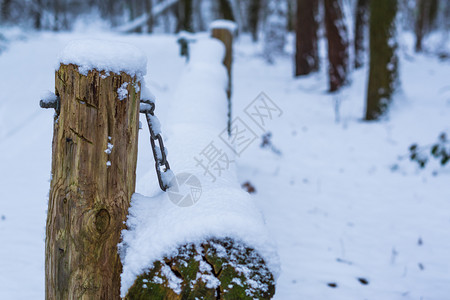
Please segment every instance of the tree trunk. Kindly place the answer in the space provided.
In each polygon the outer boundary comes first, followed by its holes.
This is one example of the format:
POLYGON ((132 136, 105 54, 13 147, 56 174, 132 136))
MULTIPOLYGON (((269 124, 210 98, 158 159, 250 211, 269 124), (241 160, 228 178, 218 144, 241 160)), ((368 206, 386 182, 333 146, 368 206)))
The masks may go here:
POLYGON ((287 29, 287 0, 269 0, 267 4, 267 13, 265 25, 264 34, 263 55, 266 60, 270 64, 274 62, 274 58, 275 56, 283 54, 286 41, 287 29))
POLYGON ((425 35, 429 32, 436 17, 438 4, 436 0, 416 0, 417 16, 416 18, 415 29, 416 38, 415 49, 416 52, 422 52, 422 42, 425 35))
POLYGON ((398 59, 396 55, 397 44, 395 38, 395 18, 397 10, 397 2, 392 0, 371 0, 370 7, 371 14, 370 17, 370 64, 366 111, 366 120, 375 120, 382 116, 386 111, 392 99, 392 96, 396 87, 398 76, 397 78, 398 59))
POLYGON ((288 6, 287 13, 287 30, 288 32, 292 32, 296 31, 296 9, 297 7, 296 2, 299 0, 288 0, 287 3, 287 8, 288 6))
POLYGON ((120 299, 120 276, 122 268, 117 248, 127 215, 131 197, 135 187, 135 173, 137 157, 137 147, 140 93, 134 90, 139 84, 135 79, 124 73, 106 75, 105 72, 91 71, 85 76, 78 73, 78 67, 74 65, 61 65, 55 76, 55 85, 56 93, 60 98, 60 113, 54 125, 52 168, 52 177, 46 231, 46 299, 100 299, 109 300, 120 299), (119 101, 117 91, 126 81, 128 94, 125 99, 119 101))
POLYGON ((230 0, 219 0, 219 14, 221 19, 235 21, 235 18, 233 13, 233 9, 231 5, 230 0))
POLYGON ((12 2, 11 0, 3 0, 3 1, 1 4, 1 19, 2 23, 8 22, 10 18, 10 10, 12 2))
POLYGON ((52 0, 53 7, 54 21, 53 29, 54 31, 58 31, 60 28, 60 13, 61 9, 60 0, 52 0))
POLYGON ((364 35, 366 28, 368 17, 368 10, 369 0, 358 0, 357 3, 355 15, 354 51, 354 60, 355 58, 354 64, 355 70, 363 66, 364 60, 365 47, 364 43, 365 39, 364 40, 364 35))
POLYGON ((328 68, 329 76, 329 91, 332 92, 336 91, 346 83, 348 68, 348 34, 343 14, 342 5, 341 0, 324 0, 325 12, 325 24, 328 46, 328 58, 329 64, 328 68))
POLYGON ((426 15, 426 11, 428 6, 427 4, 429 0, 417 0, 416 3, 417 10, 417 14, 415 26, 415 33, 416 37, 415 50, 417 52, 421 52, 422 50, 422 41, 424 34, 424 27, 426 15))
POLYGON ((192 11, 193 7, 192 6, 192 0, 180 0, 178 3, 178 20, 177 31, 184 31, 193 32, 192 11))
POLYGON ((147 31, 148 33, 152 33, 153 31, 153 18, 152 9, 153 5, 152 0, 145 0, 146 11, 147 15, 147 31))
POLYGON ((252 39, 255 43, 258 39, 258 33, 259 17, 261 4, 261 0, 251 0, 249 1, 248 12, 248 20, 250 32, 252 36, 252 39))
POLYGON ((318 10, 318 0, 297 0, 297 13, 296 36, 296 68, 295 75, 297 76, 310 74, 310 73, 318 70, 319 68, 318 41, 317 36, 318 23, 316 18, 318 10))
POLYGON ((34 27, 35 29, 40 30, 41 28, 41 13, 43 8, 42 7, 42 0, 35 0, 35 7, 33 13, 34 23, 34 27))

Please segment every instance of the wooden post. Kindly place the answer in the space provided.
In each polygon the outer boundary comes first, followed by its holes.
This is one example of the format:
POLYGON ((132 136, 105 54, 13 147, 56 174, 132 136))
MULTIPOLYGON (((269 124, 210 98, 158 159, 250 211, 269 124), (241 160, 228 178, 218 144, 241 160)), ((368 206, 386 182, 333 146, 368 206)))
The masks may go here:
POLYGON ((226 51, 223 63, 227 69, 228 77, 228 86, 227 90, 228 104, 228 131, 230 134, 231 126, 231 109, 232 109, 231 105, 232 83, 232 71, 233 41, 233 31, 228 28, 223 27, 211 27, 211 36, 218 39, 224 43, 226 51))
POLYGON ((61 65, 55 76, 56 95, 60 97, 60 113, 54 125, 52 168, 52 175, 46 233, 46 299, 106 299, 120 299, 120 276, 122 268, 117 248, 135 186, 135 173, 137 158, 137 146, 139 114, 140 85, 136 78, 124 73, 116 74, 90 70, 86 77, 78 72, 78 65, 61 65), (118 95, 119 88, 126 89, 128 93, 121 93, 122 97, 118 95))
POLYGON ((232 65, 232 56, 233 34, 229 29, 223 28, 212 28, 212 37, 218 39, 224 43, 226 50, 226 51, 223 63, 227 69, 229 81, 227 92, 228 99, 229 98, 231 97, 232 85, 231 77, 232 65))

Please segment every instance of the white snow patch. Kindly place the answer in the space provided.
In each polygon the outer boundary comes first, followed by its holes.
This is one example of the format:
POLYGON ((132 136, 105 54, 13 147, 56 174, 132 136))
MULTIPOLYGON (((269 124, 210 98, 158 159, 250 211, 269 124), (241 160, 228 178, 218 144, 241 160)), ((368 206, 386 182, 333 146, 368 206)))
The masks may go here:
POLYGON ((237 29, 237 25, 235 22, 228 20, 224 20, 220 19, 212 22, 211 23, 209 27, 211 30, 214 29, 226 29, 232 33, 236 33, 235 32, 237 29))
POLYGON ((133 46, 125 43, 102 40, 90 39, 84 40, 76 40, 71 42, 64 48, 59 57, 56 69, 59 69, 60 64, 73 64, 79 66, 79 72, 85 76, 91 70, 111 72, 117 73, 124 72, 132 76, 136 76, 140 77, 146 74, 147 60, 146 56, 140 50, 133 46))
POLYGON ((117 92, 119 101, 120 100, 121 101, 127 98, 128 94, 127 85, 128 87, 128 82, 124 82, 118 89, 117 92))
POLYGON ((176 294, 180 294, 181 292, 181 287, 182 279, 178 278, 173 272, 169 266, 165 265, 163 265, 161 269, 161 273, 166 277, 168 281, 168 285, 176 294))
POLYGON ((109 153, 110 155, 112 150, 114 146, 114 145, 108 142, 107 147, 107 148, 104 152, 109 155, 109 153))
POLYGON ((40 98, 44 103, 49 104, 47 103, 52 103, 56 101, 58 97, 52 92, 48 91, 45 91, 45 92, 41 94, 40 98))

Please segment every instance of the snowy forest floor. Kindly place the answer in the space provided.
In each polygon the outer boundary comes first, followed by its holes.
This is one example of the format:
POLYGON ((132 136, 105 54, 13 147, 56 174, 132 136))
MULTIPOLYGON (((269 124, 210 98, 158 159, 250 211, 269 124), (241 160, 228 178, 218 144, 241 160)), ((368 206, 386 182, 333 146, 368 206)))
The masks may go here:
MULTIPOLYGON (((268 228, 278 246, 282 271, 277 283, 276 299, 450 299, 450 170, 432 164, 421 170, 407 159, 399 160, 413 143, 431 144, 442 131, 450 132, 450 64, 434 57, 412 54, 412 38, 404 33, 400 55, 400 71, 401 91, 397 96, 386 120, 368 123, 362 121, 367 75, 366 68, 351 73, 351 84, 338 95, 328 95, 325 67, 317 74, 301 79, 293 79, 293 62, 290 55, 278 58, 275 65, 266 65, 261 57, 259 45, 251 43, 249 37, 243 35, 235 44, 233 72, 233 116, 240 116, 257 95, 263 92, 284 112, 264 129, 272 133, 272 143, 281 155, 260 146, 261 141, 255 141, 237 161, 239 176, 242 183, 249 181, 256 189, 255 197, 265 216, 268 228)), ((129 42, 142 49, 148 58, 147 84, 157 98, 157 114, 164 129, 168 108, 181 69, 185 67, 184 59, 178 56, 179 49, 174 36, 122 36, 109 33, 41 33, 25 35, 7 45, 8 49, 0 55, 0 299, 44 299, 44 247, 46 214, 51 162, 52 112, 39 109, 38 100, 43 91, 54 89, 54 69, 57 55, 69 40, 91 37, 129 42)), ((140 133, 137 192, 145 195, 151 191, 148 182, 155 179, 147 132, 143 129, 140 133)))

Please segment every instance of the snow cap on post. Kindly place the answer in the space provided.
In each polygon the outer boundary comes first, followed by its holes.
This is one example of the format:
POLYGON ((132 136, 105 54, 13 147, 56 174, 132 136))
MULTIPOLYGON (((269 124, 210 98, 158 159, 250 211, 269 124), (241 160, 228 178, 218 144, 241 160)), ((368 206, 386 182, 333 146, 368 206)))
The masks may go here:
POLYGON ((143 77, 146 73, 147 59, 143 52, 134 46, 125 43, 102 40, 90 39, 84 40, 76 40, 69 43, 60 54, 56 68, 58 71, 60 64, 73 64, 79 66, 79 72, 84 75, 93 70, 118 73, 123 72, 132 76, 143 77))
POLYGON ((218 29, 225 29, 227 30, 234 35, 236 33, 237 29, 237 25, 235 22, 228 20, 219 19, 212 22, 209 27, 211 29, 209 30, 218 29))

